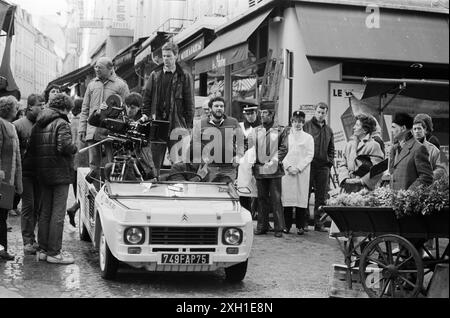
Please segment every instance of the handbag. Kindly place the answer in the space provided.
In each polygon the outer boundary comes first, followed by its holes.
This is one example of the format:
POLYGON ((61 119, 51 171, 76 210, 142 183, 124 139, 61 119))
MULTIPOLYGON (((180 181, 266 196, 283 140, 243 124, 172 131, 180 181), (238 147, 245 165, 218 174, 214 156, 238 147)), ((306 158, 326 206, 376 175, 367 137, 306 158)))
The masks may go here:
POLYGON ((15 187, 5 182, 1 182, 0 185, 0 209, 4 209, 9 210, 13 209, 13 205, 15 193, 15 187))

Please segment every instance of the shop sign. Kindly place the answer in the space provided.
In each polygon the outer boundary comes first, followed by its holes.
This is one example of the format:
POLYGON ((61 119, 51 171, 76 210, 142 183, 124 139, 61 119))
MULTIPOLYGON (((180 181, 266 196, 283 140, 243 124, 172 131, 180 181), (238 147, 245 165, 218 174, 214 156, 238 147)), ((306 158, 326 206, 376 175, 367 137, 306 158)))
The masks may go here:
POLYGON ((81 20, 80 23, 80 28, 85 28, 98 29, 102 29, 104 28, 104 24, 102 20, 81 20))
POLYGON ((198 54, 203 50, 205 41, 203 36, 201 38, 195 41, 186 47, 187 48, 182 49, 179 57, 180 61, 183 61, 188 60, 192 58, 198 54))

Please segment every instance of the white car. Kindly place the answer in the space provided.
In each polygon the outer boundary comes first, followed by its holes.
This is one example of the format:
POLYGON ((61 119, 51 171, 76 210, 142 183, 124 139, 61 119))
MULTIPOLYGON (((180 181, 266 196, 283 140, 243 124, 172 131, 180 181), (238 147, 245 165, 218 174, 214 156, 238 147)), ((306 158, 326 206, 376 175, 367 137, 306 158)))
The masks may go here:
POLYGON ((214 183, 172 182, 149 183, 145 182, 107 182, 98 193, 93 185, 84 180, 90 169, 78 169, 78 199, 80 203, 79 224, 81 240, 92 241, 94 246, 99 249, 101 276, 106 279, 113 279, 117 272, 119 263, 123 262, 135 268, 144 268, 149 271, 158 272, 189 272, 214 271, 220 268, 225 268, 226 280, 235 282, 244 280, 253 240, 253 227, 251 213, 239 205, 239 197, 232 185, 214 183))

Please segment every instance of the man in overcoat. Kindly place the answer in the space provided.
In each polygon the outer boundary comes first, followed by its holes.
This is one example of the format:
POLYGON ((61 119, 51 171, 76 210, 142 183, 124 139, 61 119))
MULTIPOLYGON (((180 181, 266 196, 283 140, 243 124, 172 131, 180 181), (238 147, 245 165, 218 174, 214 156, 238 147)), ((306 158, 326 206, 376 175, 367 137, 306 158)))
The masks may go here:
POLYGON ((394 139, 394 144, 391 150, 390 164, 391 184, 391 188, 396 191, 401 190, 412 190, 421 185, 429 186, 433 181, 433 173, 431 164, 429 158, 429 154, 425 146, 419 143, 413 136, 412 131, 414 120, 408 113, 396 113, 393 118, 392 125, 392 132, 394 139))

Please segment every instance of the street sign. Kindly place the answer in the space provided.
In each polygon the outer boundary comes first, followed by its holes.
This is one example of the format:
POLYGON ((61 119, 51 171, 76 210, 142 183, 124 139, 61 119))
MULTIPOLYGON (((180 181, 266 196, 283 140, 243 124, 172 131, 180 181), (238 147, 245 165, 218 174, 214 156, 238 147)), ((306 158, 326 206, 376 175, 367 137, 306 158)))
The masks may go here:
POLYGON ((104 22, 101 20, 81 20, 80 23, 80 28, 86 28, 99 29, 103 29, 104 27, 104 22))

